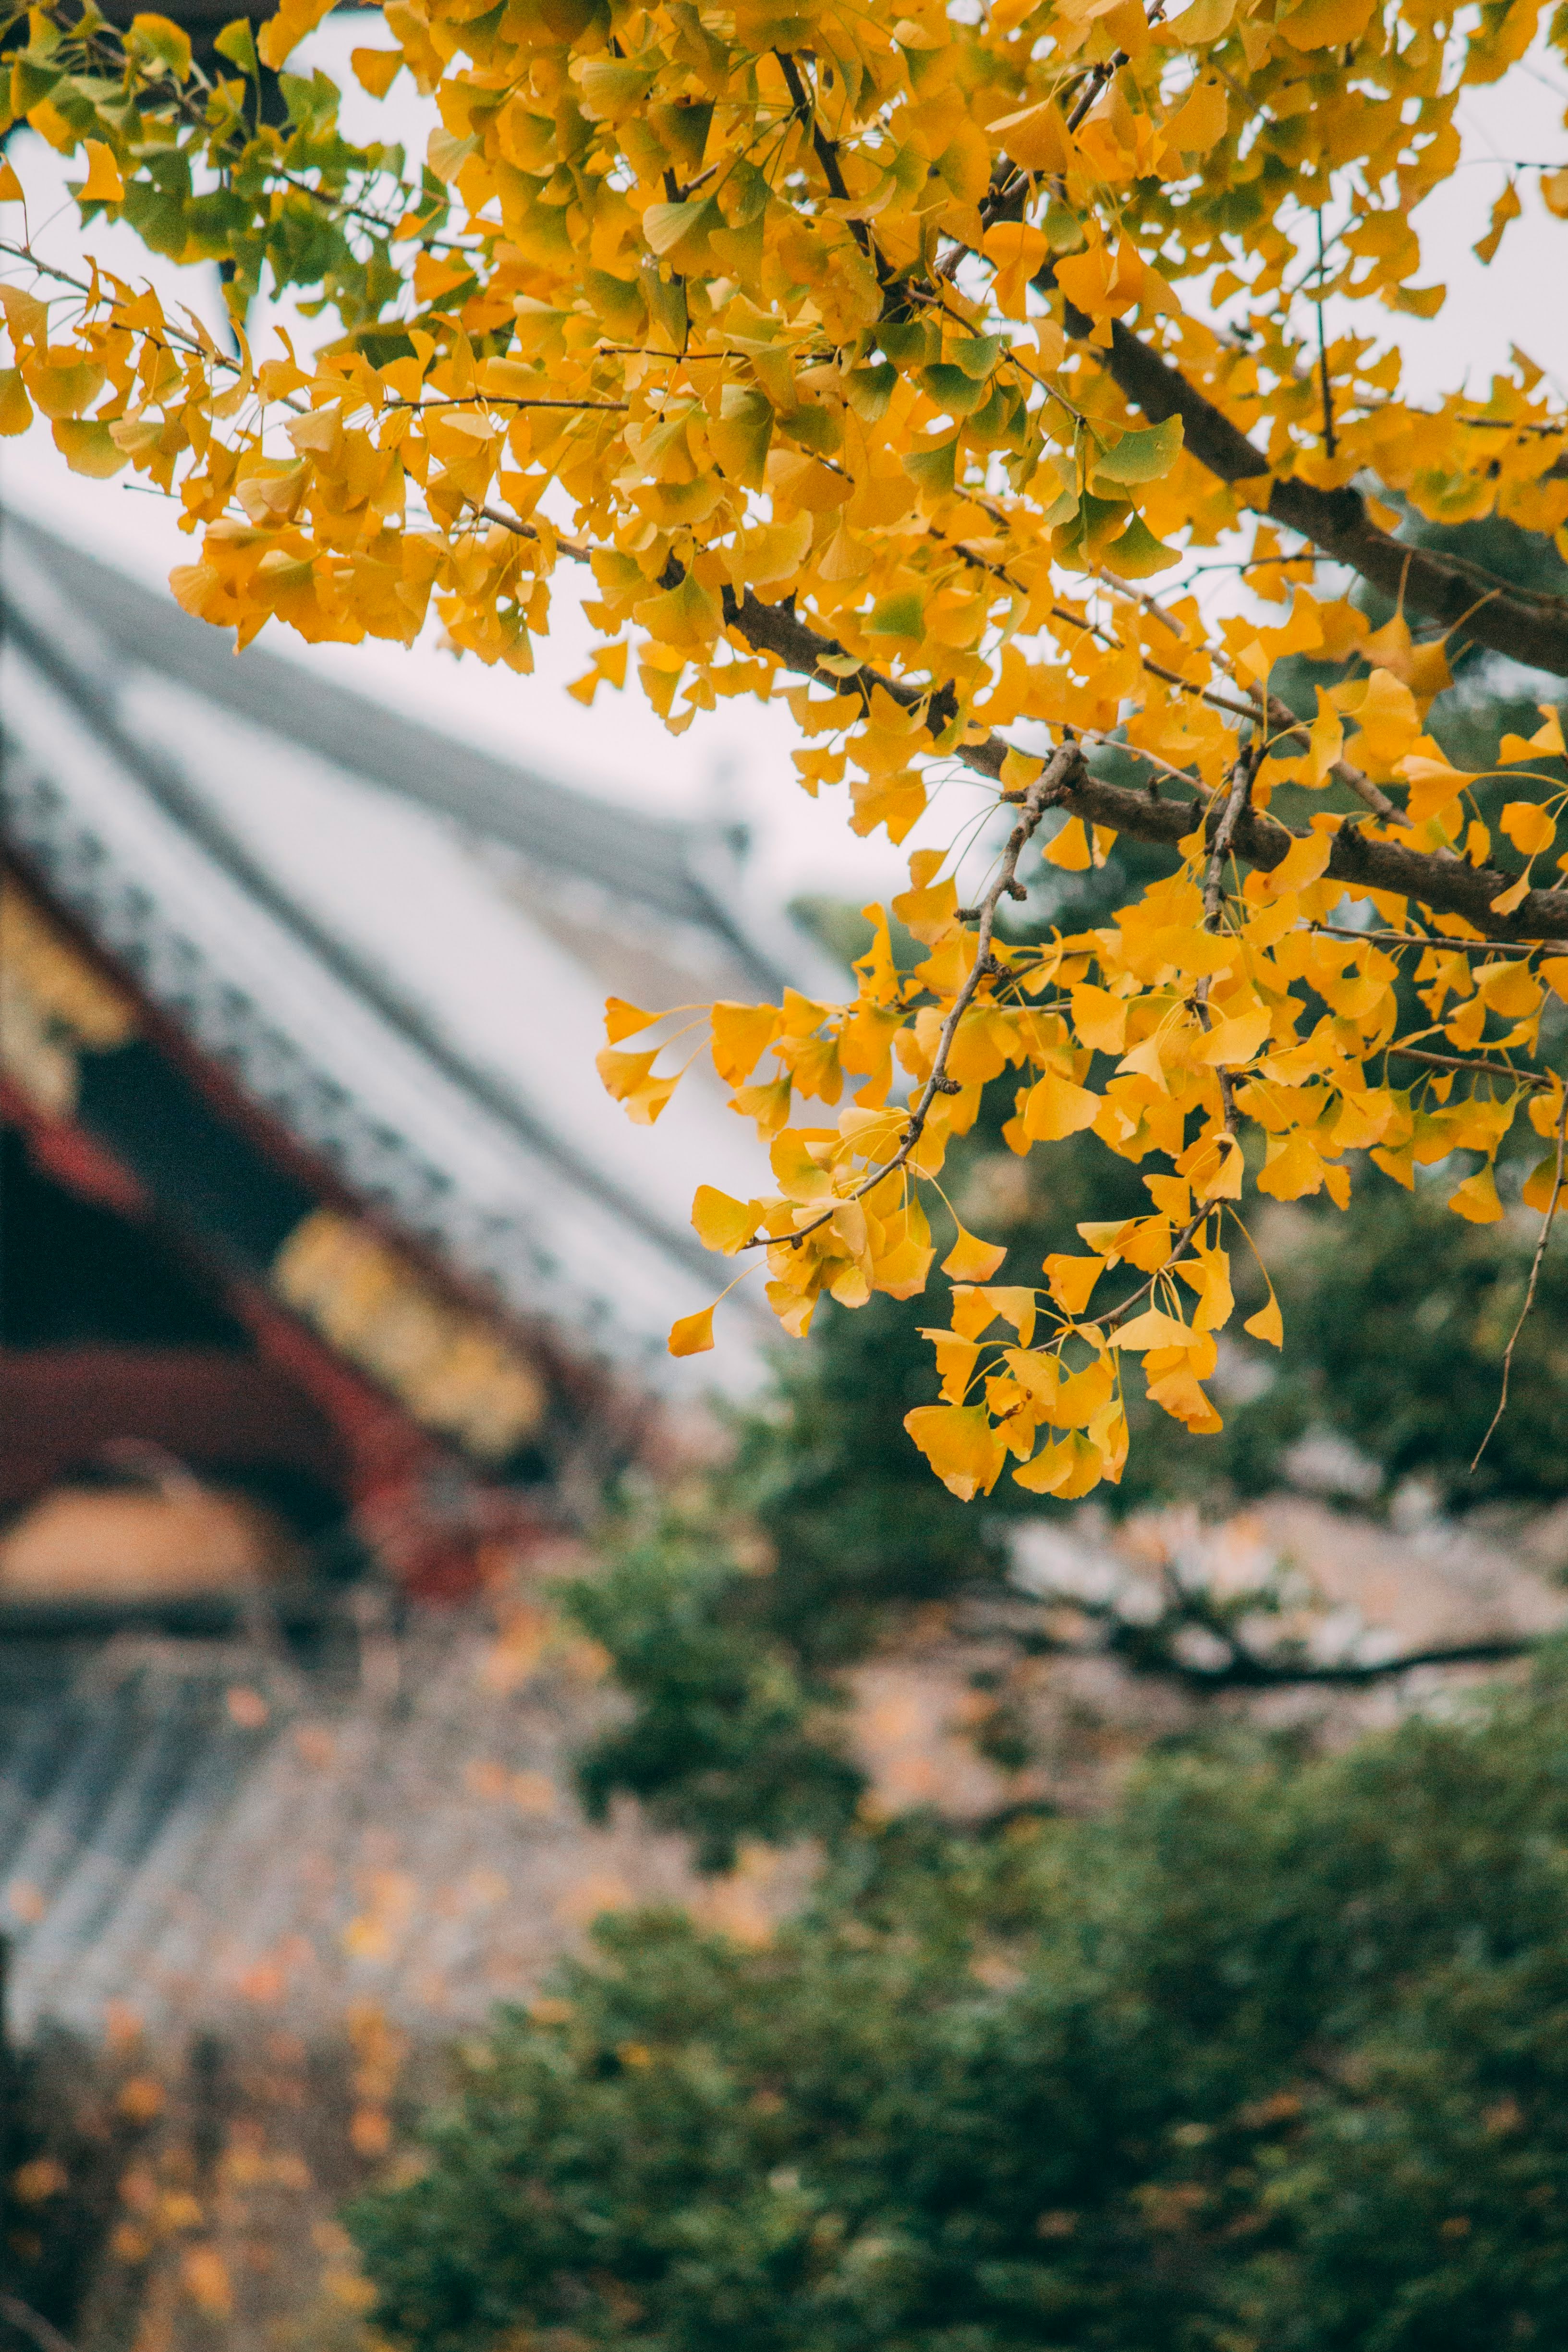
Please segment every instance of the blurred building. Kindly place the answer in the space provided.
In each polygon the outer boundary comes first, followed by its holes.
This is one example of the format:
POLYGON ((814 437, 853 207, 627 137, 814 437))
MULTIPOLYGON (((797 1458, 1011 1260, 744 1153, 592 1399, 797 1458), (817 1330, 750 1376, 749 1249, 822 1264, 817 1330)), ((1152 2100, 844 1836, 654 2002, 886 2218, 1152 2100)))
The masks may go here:
MULTIPOLYGON (((182 2082, 228 2082, 216 2147, 260 2130, 290 2183, 289 2260, 314 2277, 331 2198, 384 2144, 383 2076, 353 2051, 388 2033, 427 2047, 500 1993, 521 1993, 604 1904, 688 1886, 679 1850, 626 1828, 590 1831, 571 1796, 570 1752, 601 1706, 592 1668, 531 1593, 616 1466, 658 1451, 671 1427, 666 1332, 728 1278, 687 1223, 696 1175, 750 1190, 746 1139, 701 1074, 658 1130, 632 1128, 593 1074, 606 993, 652 1007, 763 996, 821 979, 808 947, 752 898, 736 837, 605 803, 442 737, 261 649, 244 656, 174 604, 25 522, 0 529, 0 1902, 12 2035, 37 2053, 62 2034, 155 2084, 118 2107, 96 2060, 83 2097, 109 2116, 82 2161, 180 2105, 182 2082), (225 2065, 277 2061, 286 2110, 326 2047, 339 2050, 345 2105, 317 2155, 225 2065)), ((83 2317, 68 2270, 89 2238, 110 2265, 96 2309, 129 2308, 215 2240, 216 2209, 197 2183, 167 2244, 108 2210, 51 2237, 51 2154, 9 2194, 0 2061, 0 2240, 58 2317, 83 2317)), ((749 1372, 744 1309, 740 1348, 707 1362, 733 1381, 749 1372)), ((176 2172, 210 2128, 168 2141, 176 2172)))
MULTIPOLYGON (((173 1464, 271 1510, 274 1570, 290 1538, 320 1541, 351 1511, 393 1543, 385 1498, 413 1543, 412 1484, 430 1496, 428 1559, 403 1561, 405 1579, 429 1588, 465 1573, 441 1526, 506 1506, 559 1521, 645 1429, 669 1323, 722 1285, 687 1223, 694 1171, 745 1186, 744 1139, 700 1077, 666 1130, 633 1129, 593 1077, 606 992, 650 1005, 765 995, 810 973, 810 950, 750 896, 732 836, 602 803, 437 735, 258 649, 236 661, 220 634, 33 526, 8 519, 3 535, 4 1031, 0 1033, 5 1238, 0 1307, 0 1508, 14 1515, 68 1473, 129 1486, 173 1464)), ((66 1515, 0 1555, 0 1583, 71 1580, 66 1515)), ((262 1529, 214 1524, 215 1559, 266 1551, 262 1529)), ((146 1552, 143 1580, 166 1584, 173 1569, 146 1552)))

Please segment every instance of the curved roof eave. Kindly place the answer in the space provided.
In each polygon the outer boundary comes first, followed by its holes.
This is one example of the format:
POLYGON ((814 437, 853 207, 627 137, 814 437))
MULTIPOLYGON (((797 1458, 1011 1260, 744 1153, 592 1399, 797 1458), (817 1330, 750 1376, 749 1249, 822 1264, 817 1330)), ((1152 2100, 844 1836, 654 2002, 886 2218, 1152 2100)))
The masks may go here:
POLYGON ((200 693, 241 720, 263 726, 314 756, 452 821, 476 835, 508 845, 542 868, 602 885, 608 821, 615 828, 616 895, 667 920, 695 927, 720 940, 760 989, 773 993, 813 961, 809 945, 788 938, 784 922, 735 918, 715 879, 733 860, 721 825, 692 824, 615 804, 462 742, 312 673, 305 666, 254 646, 239 659, 214 658, 222 636, 174 602, 8 509, 0 518, 0 579, 37 566, 87 626, 108 642, 122 663, 154 672, 200 693))

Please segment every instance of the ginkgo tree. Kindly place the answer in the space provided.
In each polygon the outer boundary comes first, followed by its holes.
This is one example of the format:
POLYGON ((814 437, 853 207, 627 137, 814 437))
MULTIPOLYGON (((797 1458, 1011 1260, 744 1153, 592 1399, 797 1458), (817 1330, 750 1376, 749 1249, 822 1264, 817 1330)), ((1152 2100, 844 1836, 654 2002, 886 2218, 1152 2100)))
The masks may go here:
MULTIPOLYGON (((1405 398, 1390 313, 1438 310, 1410 213, 1459 166, 1458 103, 1568 30, 1531 0, 909 0, 906 11, 828 0, 388 0, 351 66, 374 99, 406 74, 439 116, 422 159, 343 137, 337 86, 288 63, 330 0, 295 0, 220 33, 205 68, 174 20, 142 14, 122 31, 73 0, 10 19, 8 115, 80 163, 82 219, 124 222, 165 259, 224 270, 233 348, 142 281, 59 271, 22 236, 6 242, 0 432, 45 415, 71 466, 104 478, 130 467, 178 502, 195 545, 173 593, 243 647, 272 619, 312 640, 415 639, 434 610, 457 648, 526 673, 562 567, 585 567, 597 644, 579 696, 636 685, 675 732, 726 695, 784 701, 805 791, 844 790, 854 830, 906 839, 939 781, 971 784, 962 832, 1005 813, 989 875, 961 906, 952 850, 917 848, 892 910, 926 952, 901 969, 881 909, 850 1002, 608 1010, 603 1081, 645 1123, 704 1050, 761 1139, 755 1198, 698 1189, 692 1221, 705 1244, 756 1265, 784 1328, 804 1334, 817 1299, 920 1293, 941 1255, 951 1306, 931 1333, 940 1397, 908 1417, 938 1475, 966 1498, 1011 1474, 1028 1490, 1070 1498, 1121 1473, 1130 1359, 1164 1410, 1197 1431, 1220 1425, 1208 1392, 1248 1195, 1347 1199, 1352 1154, 1400 1182, 1458 1152, 1455 1213, 1497 1219, 1496 1152, 1521 1116, 1544 1147, 1524 1194, 1548 1229, 1562 1187, 1568 1097, 1541 1043, 1568 990, 1560 718, 1501 740, 1485 774, 1455 769, 1425 725, 1460 644, 1568 677, 1568 604, 1400 535, 1403 518, 1501 518, 1568 545, 1568 410, 1521 349, 1481 393, 1405 398), (1032 1283, 996 1284, 1003 1250, 944 1222, 943 1154, 1009 1072, 1020 1155, 1088 1129, 1144 1172, 1145 1214, 1085 1225, 1032 1283), (1165 846, 1169 869, 1097 929, 1025 943, 998 919, 1038 857, 1082 869, 1121 835, 1165 846), (321 339, 246 338, 255 297, 291 289, 321 339), (1289 655, 1326 664, 1314 716, 1286 706, 1270 681, 1289 655), (1495 845, 1474 795, 1510 778, 1495 845), (1364 583, 1397 607, 1374 633, 1355 595, 1364 583)), ((1528 201, 1568 215, 1568 170, 1523 157, 1471 179, 1484 262, 1528 201)), ((0 195, 25 204, 28 145, 16 142, 0 195)), ((677 1354, 710 1343, 709 1308, 676 1325, 677 1354)), ((1247 1328, 1280 1342, 1273 1297, 1247 1328)))

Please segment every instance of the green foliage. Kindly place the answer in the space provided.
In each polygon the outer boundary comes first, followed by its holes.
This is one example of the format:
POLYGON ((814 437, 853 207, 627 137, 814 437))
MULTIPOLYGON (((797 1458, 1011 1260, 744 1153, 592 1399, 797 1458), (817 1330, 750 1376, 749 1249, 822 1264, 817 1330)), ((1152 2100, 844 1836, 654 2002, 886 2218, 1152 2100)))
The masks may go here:
POLYGON ((1321 1219, 1319 1231, 1287 1270, 1280 1289, 1297 1365, 1281 1383, 1274 1409, 1291 1397, 1299 1415, 1337 1430, 1371 1455, 1389 1489, 1408 1475, 1423 1475, 1459 1508, 1487 1497, 1546 1504, 1568 1490, 1562 1402, 1568 1373, 1568 1259, 1554 1246, 1544 1258, 1534 1307, 1519 1338, 1510 1375, 1508 1407, 1476 1473, 1469 1466, 1498 1407, 1500 1358, 1523 1304, 1534 1235, 1506 1223, 1472 1227, 1452 1217, 1428 1186, 1410 1199, 1369 1172, 1365 1188, 1343 1219, 1321 1219))
POLYGON ((824 1302, 824 1330, 816 1347, 779 1363, 773 1409, 744 1424, 734 1475, 738 1497, 749 1506, 775 1554, 773 1573, 757 1582, 752 1604, 773 1632, 820 1669, 841 1665, 866 1653, 905 1607, 950 1598, 957 1589, 1000 1575, 1005 1558, 996 1523, 931 1483, 903 1429, 907 1411, 929 1401, 931 1384, 931 1349, 919 1336, 919 1303, 878 1299, 854 1313, 824 1302))
POLYGON ((810 1916, 757 1952, 735 1948, 667 1914, 612 1922, 533 2017, 511 2011, 464 2059, 457 2100, 426 2127, 424 2175, 362 2201, 351 2221, 379 2297, 374 2325, 406 2352, 484 2352, 503 2343, 705 2352, 1468 2352, 1561 2340, 1568 2322, 1568 1716, 1557 1672, 1485 1721, 1413 1724, 1342 1759, 1303 1765, 1261 1752, 1151 1761, 1110 1820, 1021 1825, 983 1847, 910 1829, 847 1850, 810 1916))
MULTIPOLYGON (((445 226, 449 200, 428 173, 410 176, 401 146, 346 142, 338 128, 339 89, 325 74, 274 73, 258 59, 254 36, 242 16, 212 38, 217 16, 193 12, 196 43, 155 13, 140 16, 128 41, 91 7, 65 28, 41 10, 0 24, 0 58, 10 83, 5 124, 47 98, 76 135, 105 143, 122 174, 124 192, 107 210, 128 224, 153 252, 180 263, 203 258, 219 264, 231 316, 240 320, 263 287, 276 298, 292 287, 313 296, 300 306, 308 317, 335 309, 350 341, 370 332, 403 292, 404 277, 392 261, 392 236, 408 204, 421 200, 427 222, 445 226)), ((105 213, 104 199, 81 197, 84 221, 105 213)))
POLYGON ((672 1519, 626 1546, 605 1579, 577 1582, 567 1596, 580 1624, 609 1651, 619 1684, 635 1704, 629 1723, 602 1737, 579 1765, 579 1784, 591 1817, 602 1818, 617 1790, 636 1794, 661 1819, 694 1836, 704 1866, 726 1866, 738 1831, 783 1842, 800 1835, 833 1832, 854 1811, 863 1779, 837 1751, 824 1721, 837 1695, 746 1609, 749 1580, 710 1537, 672 1519))

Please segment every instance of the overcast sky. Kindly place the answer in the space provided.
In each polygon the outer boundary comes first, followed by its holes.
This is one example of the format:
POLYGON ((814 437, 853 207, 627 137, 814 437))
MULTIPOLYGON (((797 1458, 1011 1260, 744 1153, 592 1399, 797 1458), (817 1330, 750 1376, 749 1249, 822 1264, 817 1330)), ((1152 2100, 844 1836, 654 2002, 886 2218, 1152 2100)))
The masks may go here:
MULTIPOLYGON (((796 739, 784 707, 730 701, 671 739, 636 692, 604 689, 587 712, 564 689, 585 667, 590 634, 563 566, 550 639, 538 642, 536 674, 526 679, 441 652, 433 629, 413 652, 384 645, 310 648, 276 625, 265 633, 269 646, 421 718, 605 794, 691 813, 723 812, 751 825, 757 856, 782 898, 813 887, 864 894, 899 886, 906 854, 849 835, 842 788, 813 804, 798 788, 789 755, 796 739)), ((1564 74, 1554 59, 1538 54, 1495 89, 1467 94, 1460 115, 1465 157, 1453 180, 1414 217, 1425 247, 1422 282, 1446 281, 1449 299, 1436 320, 1387 320, 1406 355, 1406 391, 1416 398, 1467 382, 1479 392, 1516 340, 1561 387, 1568 382, 1568 226, 1545 214, 1532 171, 1521 180, 1525 211, 1488 269, 1469 251, 1503 183, 1502 163, 1568 161, 1564 74)), ((0 486, 7 501, 142 576, 158 580, 192 552, 168 502, 120 480, 103 485, 70 476, 42 425, 24 438, 0 443, 0 486)), ((52 219, 47 201, 33 212, 36 249, 67 267, 89 247, 124 276, 154 276, 164 292, 212 314, 216 309, 214 282, 153 259, 125 228, 97 223, 85 239, 63 188, 66 169, 29 133, 16 162, 28 186, 58 191, 52 219)), ((344 128, 351 135, 401 136, 418 152, 434 110, 395 92, 392 108, 373 107, 347 72, 347 49, 375 37, 363 16, 327 23, 297 54, 302 68, 318 61, 345 85, 344 128)), ((949 840, 978 803, 969 787, 950 786, 914 839, 949 840)), ((2 205, 0 236, 18 237, 19 207, 2 205)))

